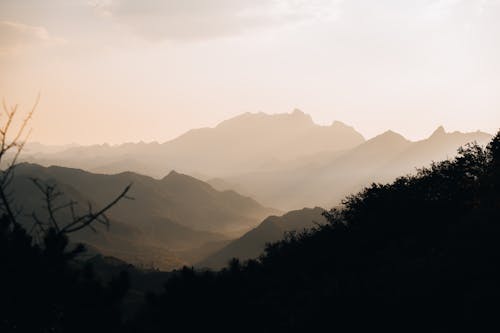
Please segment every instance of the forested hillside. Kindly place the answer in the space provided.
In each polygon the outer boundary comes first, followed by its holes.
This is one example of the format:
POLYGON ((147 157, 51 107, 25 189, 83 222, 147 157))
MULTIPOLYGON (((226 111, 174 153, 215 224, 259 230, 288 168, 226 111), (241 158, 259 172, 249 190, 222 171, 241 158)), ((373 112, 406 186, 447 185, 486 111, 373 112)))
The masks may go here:
POLYGON ((461 331, 495 331, 498 326, 497 318, 500 274, 500 223, 500 133, 485 149, 474 145, 461 150, 456 159, 435 164, 419 171, 417 175, 402 177, 390 184, 374 184, 361 192, 346 199, 343 208, 332 210, 325 214, 329 224, 270 245, 259 259, 243 263, 233 260, 228 268, 220 272, 197 272, 187 268, 177 272, 166 284, 164 293, 150 298, 142 314, 135 322, 135 329, 142 332, 159 332, 167 329, 189 331, 291 332, 332 331, 450 332, 461 331))

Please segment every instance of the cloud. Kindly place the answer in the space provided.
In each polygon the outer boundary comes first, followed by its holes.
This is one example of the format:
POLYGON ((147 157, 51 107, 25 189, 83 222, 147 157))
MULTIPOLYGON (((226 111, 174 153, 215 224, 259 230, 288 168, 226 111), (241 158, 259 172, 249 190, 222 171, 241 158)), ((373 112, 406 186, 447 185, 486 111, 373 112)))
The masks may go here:
POLYGON ((17 22, 7 21, 0 21, 0 54, 10 53, 15 52, 24 47, 36 45, 51 45, 64 42, 63 38, 58 38, 51 35, 49 33, 44 27, 29 25, 17 22))
POLYGON ((146 1, 126 0, 100 0, 89 2, 100 16, 113 20, 116 24, 130 29, 148 39, 171 39, 175 40, 204 39, 239 34, 249 30, 319 19, 324 20, 331 20, 337 17, 339 0, 213 0, 209 1, 191 0, 150 0, 146 1))

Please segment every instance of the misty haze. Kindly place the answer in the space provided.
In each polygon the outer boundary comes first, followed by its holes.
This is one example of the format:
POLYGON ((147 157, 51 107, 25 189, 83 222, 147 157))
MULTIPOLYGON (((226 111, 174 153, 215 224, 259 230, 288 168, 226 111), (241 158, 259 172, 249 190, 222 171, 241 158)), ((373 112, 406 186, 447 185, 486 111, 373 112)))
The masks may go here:
POLYGON ((0 94, 3 98, 0 131, 0 332, 325 332, 453 332, 460 331, 487 332, 499 330, 500 259, 500 0, 417 1, 315 0, 308 1, 190 0, 5 1, 0 3, 0 94))

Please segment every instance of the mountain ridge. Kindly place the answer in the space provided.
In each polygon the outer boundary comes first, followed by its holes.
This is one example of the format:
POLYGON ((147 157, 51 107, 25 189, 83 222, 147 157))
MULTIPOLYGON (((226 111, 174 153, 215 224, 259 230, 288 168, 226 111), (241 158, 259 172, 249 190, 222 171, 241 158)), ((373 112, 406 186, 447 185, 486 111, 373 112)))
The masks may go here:
POLYGON ((190 130, 171 140, 161 143, 145 143, 112 145, 101 145, 74 147, 53 154, 32 153, 23 160, 47 166, 52 164, 70 167, 77 167, 94 172, 116 173, 122 171, 133 171, 158 178, 163 177, 172 169, 191 174, 207 174, 212 177, 226 175, 234 170, 250 171, 274 164, 274 160, 283 161, 296 158, 305 153, 313 153, 326 150, 341 150, 351 148, 365 141, 363 136, 352 127, 339 122, 333 122, 331 126, 322 126, 314 123, 310 115, 296 110, 290 113, 267 114, 263 113, 246 113, 220 122, 217 126, 194 129, 190 130))
POLYGON ((236 258, 242 261, 250 259, 254 259, 263 254, 266 244, 278 241, 284 238, 286 232, 300 232, 314 227, 326 223, 326 219, 322 215, 325 210, 320 207, 313 208, 305 208, 288 212, 280 216, 273 215, 266 218, 256 227, 239 238, 234 240, 219 250, 209 255, 194 265, 201 268, 220 269, 227 265, 232 258, 236 258))
MULTIPOLYGON (((94 174, 80 169, 55 166, 47 167, 21 162, 15 169, 15 182, 11 185, 15 195, 15 202, 22 202, 28 215, 33 211, 43 217, 45 212, 41 195, 32 182, 33 177, 45 183, 56 184, 64 194, 63 201, 75 201, 80 203, 81 209, 85 208, 88 201, 96 209, 108 203, 131 182, 132 186, 128 194, 134 200, 126 200, 115 205, 109 213, 112 232, 108 234, 104 228, 100 228, 97 234, 90 231, 80 232, 77 240, 101 249, 103 253, 135 263, 139 261, 156 262, 164 268, 174 268, 187 263, 178 258, 174 253, 202 246, 206 243, 222 241, 242 234, 256 225, 265 217, 279 211, 264 207, 252 199, 240 195, 233 191, 218 192, 208 184, 189 176, 175 173, 167 177, 167 181, 159 180, 130 172, 124 172, 116 175, 94 174)), ((66 221, 71 218, 68 213, 61 216, 61 220, 66 221)))
POLYGON ((224 184, 235 184, 239 192, 259 199, 263 204, 272 205, 283 210, 292 210, 307 206, 319 205, 328 207, 338 205, 345 196, 356 192, 373 182, 389 182, 401 175, 415 173, 417 168, 428 166, 433 162, 450 158, 456 155, 459 147, 471 142, 476 142, 481 145, 485 144, 492 138, 490 134, 478 131, 465 133, 455 132, 432 135, 425 139, 418 141, 409 141, 401 135, 392 131, 386 131, 380 135, 376 136, 353 148, 342 152, 324 152, 317 156, 306 157, 296 163, 287 165, 283 168, 266 172, 257 172, 242 174, 230 177, 220 177, 214 185, 220 184, 219 190, 224 188, 224 184))

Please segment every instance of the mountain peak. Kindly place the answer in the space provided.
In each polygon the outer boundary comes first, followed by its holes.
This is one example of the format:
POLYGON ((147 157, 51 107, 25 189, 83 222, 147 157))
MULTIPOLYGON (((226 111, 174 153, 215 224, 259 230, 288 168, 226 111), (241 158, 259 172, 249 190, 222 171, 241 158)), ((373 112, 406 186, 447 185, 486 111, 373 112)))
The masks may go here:
POLYGON ((388 130, 383 133, 367 141, 367 144, 371 145, 375 144, 390 145, 395 145, 405 144, 409 142, 404 136, 391 130, 388 130))
POLYGON ((347 127, 352 128, 352 127, 348 125, 343 122, 336 120, 334 120, 331 125, 333 127, 347 127))
POLYGON ((335 120, 335 122, 334 120, 330 126, 331 128, 338 129, 353 131, 356 131, 353 126, 351 126, 341 121, 335 120))
POLYGON ((285 125, 299 127, 308 127, 315 124, 314 123, 311 116, 298 109, 294 109, 291 113, 283 113, 269 114, 262 112, 255 113, 247 112, 221 122, 215 128, 231 128, 240 130, 243 129, 250 129, 262 128, 270 125, 273 129, 277 126, 283 126, 285 125))
POLYGON ((172 170, 164 177, 161 180, 163 184, 168 184, 169 188, 174 190, 178 192, 178 195, 192 191, 217 192, 217 191, 212 188, 212 186, 196 178, 186 174, 180 173, 174 170, 172 170))
POLYGON ((162 180, 176 179, 183 176, 186 176, 174 170, 172 170, 165 176, 164 176, 162 180))
POLYGON ((170 176, 175 176, 180 174, 174 170, 171 170, 167 176, 167 177, 170 176))
POLYGON ((431 137, 436 137, 441 136, 445 134, 446 134, 445 130, 443 126, 439 126, 432 134, 431 137))
POLYGON ((405 137, 400 134, 396 132, 391 130, 388 130, 377 136, 375 137, 377 138, 381 138, 394 139, 407 141, 405 137))
POLYGON ((289 114, 285 114, 285 118, 287 115, 291 118, 295 120, 299 120, 301 123, 309 125, 314 125, 314 123, 311 116, 310 115, 305 113, 299 109, 296 108, 289 114))

